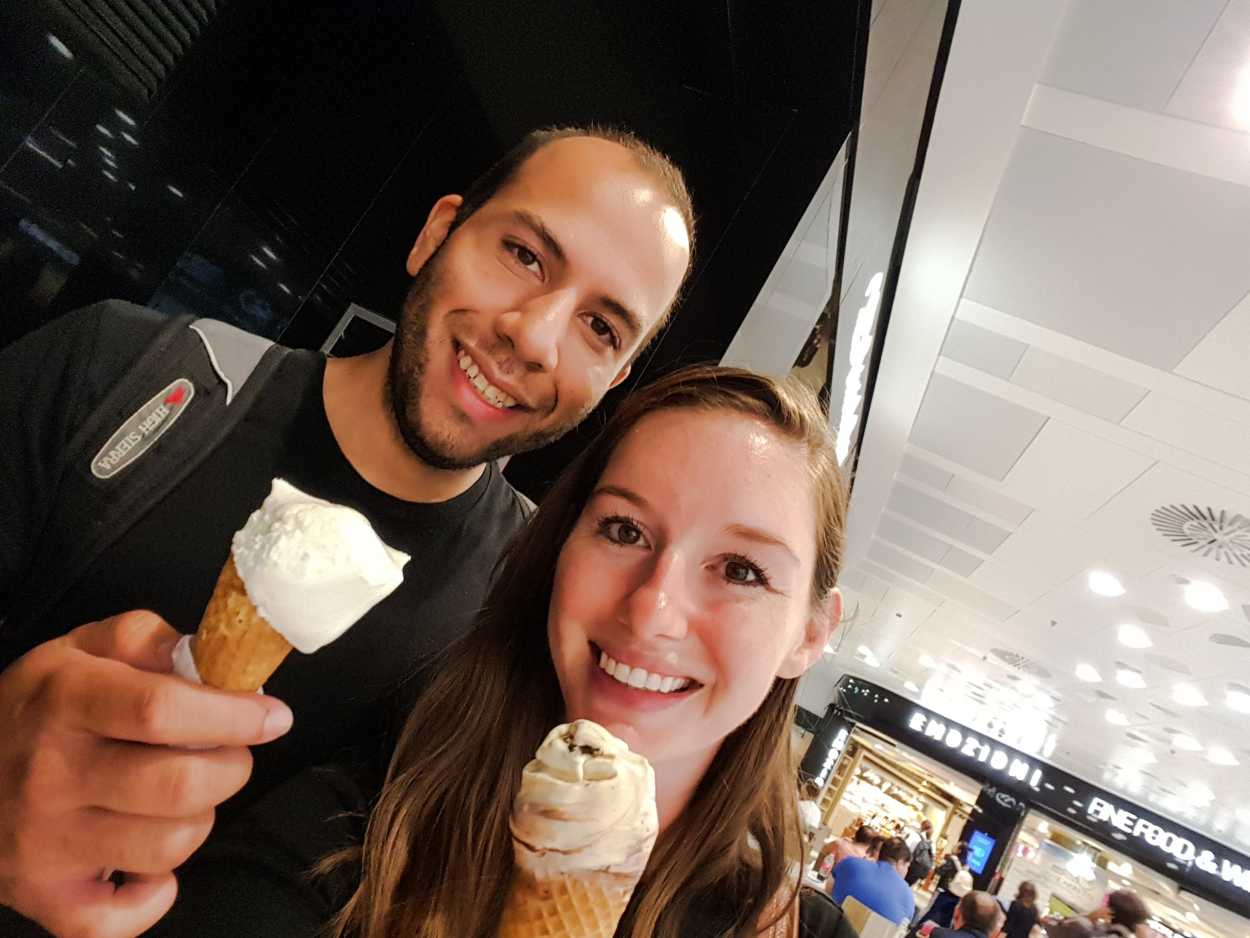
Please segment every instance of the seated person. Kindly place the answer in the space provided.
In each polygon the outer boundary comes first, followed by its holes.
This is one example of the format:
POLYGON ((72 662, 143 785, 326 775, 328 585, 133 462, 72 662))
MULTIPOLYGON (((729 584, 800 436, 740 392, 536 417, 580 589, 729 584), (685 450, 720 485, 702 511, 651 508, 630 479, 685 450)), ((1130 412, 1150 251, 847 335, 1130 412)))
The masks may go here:
POLYGON ((959 900, 954 911, 952 928, 934 927, 928 934, 928 938, 989 938, 998 931, 1004 913, 995 898, 985 892, 973 890, 968 892, 959 900))
POLYGON ((474 632, 448 654, 409 718, 366 827, 341 812, 367 808, 351 776, 336 769, 300 776, 266 799, 182 870, 180 900, 152 934, 247 937, 495 935, 514 869, 509 821, 523 768, 553 725, 580 718, 594 720, 624 739, 654 766, 659 838, 615 934, 635 938, 688 938, 740 934, 837 938, 844 929, 839 910, 818 894, 799 895, 802 849, 790 739, 797 679, 818 659, 842 608, 836 588, 846 498, 823 416, 810 393, 745 371, 704 366, 677 372, 628 397, 599 436, 565 471, 506 555, 474 632), (635 667, 628 686, 619 679, 622 663, 635 667), (307 874, 326 854, 346 845, 347 849, 307 874))
POLYGON ((853 897, 868 908, 892 922, 902 924, 910 922, 915 912, 915 898, 904 878, 911 859, 911 852, 902 838, 893 837, 882 843, 878 859, 851 857, 844 860, 834 868, 833 899, 840 905, 847 897, 853 897))

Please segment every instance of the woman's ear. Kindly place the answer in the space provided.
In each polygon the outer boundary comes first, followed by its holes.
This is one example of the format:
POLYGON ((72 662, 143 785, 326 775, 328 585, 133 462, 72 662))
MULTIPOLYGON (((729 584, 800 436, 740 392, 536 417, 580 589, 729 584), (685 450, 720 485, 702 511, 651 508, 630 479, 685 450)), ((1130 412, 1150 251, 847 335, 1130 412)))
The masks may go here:
POLYGON ((834 587, 812 612, 800 641, 784 660, 778 671, 778 678, 797 678, 806 672, 819 658, 842 618, 843 602, 840 590, 834 587))
POLYGON ((406 260, 406 269, 410 276, 415 276, 446 238, 464 200, 458 195, 445 195, 436 201, 406 260))

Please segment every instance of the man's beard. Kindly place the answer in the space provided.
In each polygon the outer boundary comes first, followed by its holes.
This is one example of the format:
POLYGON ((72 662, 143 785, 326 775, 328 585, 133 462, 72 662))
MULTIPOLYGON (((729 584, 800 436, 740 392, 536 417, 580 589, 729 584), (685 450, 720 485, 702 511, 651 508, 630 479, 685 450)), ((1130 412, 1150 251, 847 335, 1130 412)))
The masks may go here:
POLYGON ((510 434, 471 452, 456 452, 454 430, 440 436, 427 426, 421 410, 422 383, 429 366, 428 333, 429 315, 442 273, 442 244, 418 271, 406 296, 397 322, 389 367, 388 398, 401 437, 412 453, 424 463, 436 469, 451 471, 467 470, 500 458, 534 450, 555 441, 581 422, 594 405, 558 424, 510 434))

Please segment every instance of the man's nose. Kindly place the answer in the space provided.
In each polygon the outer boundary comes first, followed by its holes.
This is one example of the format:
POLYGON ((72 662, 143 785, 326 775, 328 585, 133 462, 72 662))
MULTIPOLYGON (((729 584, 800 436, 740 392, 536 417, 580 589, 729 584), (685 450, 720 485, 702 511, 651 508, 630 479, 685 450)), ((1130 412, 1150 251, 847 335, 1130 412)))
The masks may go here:
POLYGON ((624 600, 621 617, 625 626, 639 639, 680 639, 686 635, 688 620, 689 590, 680 552, 658 556, 645 575, 624 600))
POLYGON ((572 289, 561 289, 544 293, 528 300, 517 308, 502 315, 497 321, 496 331, 511 347, 519 360, 531 371, 553 371, 558 364, 560 343, 565 334, 576 311, 576 297, 572 289))

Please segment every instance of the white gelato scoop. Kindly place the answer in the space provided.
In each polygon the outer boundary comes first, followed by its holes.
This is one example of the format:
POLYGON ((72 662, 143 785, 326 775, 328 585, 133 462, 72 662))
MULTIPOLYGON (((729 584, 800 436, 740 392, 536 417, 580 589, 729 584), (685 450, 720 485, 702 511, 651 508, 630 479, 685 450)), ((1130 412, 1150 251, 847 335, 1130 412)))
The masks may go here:
POLYGON ((297 650, 308 655, 335 640, 403 581, 402 569, 410 557, 385 545, 364 516, 357 511, 310 496, 281 479, 274 479, 269 495, 232 539, 232 557, 251 601, 261 615, 297 650))
POLYGON ((521 787, 514 805, 511 828, 514 838, 545 858, 548 868, 562 868, 565 872, 609 869, 618 872, 644 868, 658 832, 654 772, 647 760, 599 725, 586 719, 553 728, 522 773, 521 787))

